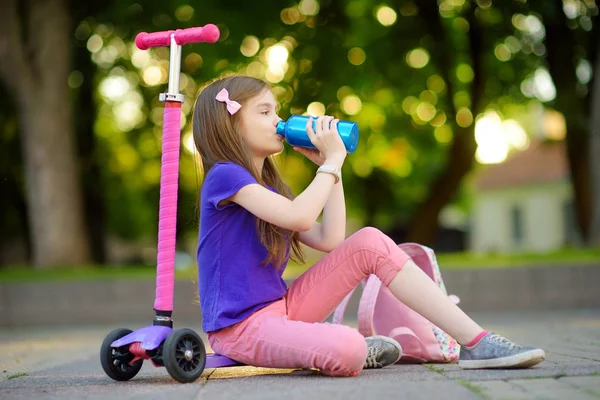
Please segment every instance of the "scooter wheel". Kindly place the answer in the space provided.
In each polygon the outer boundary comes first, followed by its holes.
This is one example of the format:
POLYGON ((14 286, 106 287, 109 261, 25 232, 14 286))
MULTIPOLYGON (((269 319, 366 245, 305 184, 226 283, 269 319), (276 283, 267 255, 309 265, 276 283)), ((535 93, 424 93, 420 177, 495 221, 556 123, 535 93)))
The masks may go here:
POLYGON ((185 328, 172 331, 164 342, 162 351, 165 368, 172 378, 182 383, 187 383, 195 381, 202 373, 204 369, 206 361, 206 353, 204 345, 199 335, 191 329, 185 328))
POLYGON ((101 346, 100 355, 101 364, 103 369, 108 376, 114 380, 119 381, 127 381, 134 377, 140 370, 142 366, 143 360, 139 360, 131 365, 129 363, 134 359, 134 355, 130 353, 128 345, 115 348, 111 347, 111 343, 118 339, 127 335, 133 331, 127 329, 120 328, 112 331, 106 336, 101 346))

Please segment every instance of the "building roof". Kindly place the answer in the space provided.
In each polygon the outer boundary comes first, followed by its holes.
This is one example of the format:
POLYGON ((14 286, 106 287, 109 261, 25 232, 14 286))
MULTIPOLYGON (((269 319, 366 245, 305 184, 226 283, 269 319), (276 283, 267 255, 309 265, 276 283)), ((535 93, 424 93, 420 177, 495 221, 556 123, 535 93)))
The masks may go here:
POLYGON ((514 154, 508 158, 505 162, 488 166, 476 177, 474 182, 477 189, 482 191, 487 190, 513 187, 536 183, 545 183, 558 181, 567 178, 569 172, 564 141, 556 142, 532 142, 528 149, 514 154))

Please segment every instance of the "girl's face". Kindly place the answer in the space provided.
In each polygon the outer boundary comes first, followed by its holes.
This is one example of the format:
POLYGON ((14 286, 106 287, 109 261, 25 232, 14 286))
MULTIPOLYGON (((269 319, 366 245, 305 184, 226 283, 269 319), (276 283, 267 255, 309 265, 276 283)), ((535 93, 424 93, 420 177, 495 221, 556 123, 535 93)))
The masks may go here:
POLYGON ((277 104, 271 90, 266 90, 262 94, 250 99, 240 108, 241 116, 240 126, 242 138, 250 149, 254 157, 259 158, 266 158, 271 155, 279 153, 283 150, 283 136, 276 135, 276 125, 282 119, 278 117, 276 110, 277 104))

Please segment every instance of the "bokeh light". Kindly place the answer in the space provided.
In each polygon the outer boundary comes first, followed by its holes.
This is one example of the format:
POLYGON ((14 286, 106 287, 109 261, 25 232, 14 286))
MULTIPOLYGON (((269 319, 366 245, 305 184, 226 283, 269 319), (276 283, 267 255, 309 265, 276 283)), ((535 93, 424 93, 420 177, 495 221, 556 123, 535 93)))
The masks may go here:
POLYGON ((511 50, 510 49, 506 44, 502 43, 502 44, 497 45, 494 50, 494 54, 498 60, 505 62, 506 61, 510 60, 512 56, 511 50))
POLYGON ((243 40, 241 46, 240 45, 240 50, 243 55, 247 57, 251 57, 255 55, 258 51, 260 48, 260 43, 258 39, 254 36, 246 36, 243 40))
POLYGON ((420 119, 426 122, 430 121, 435 116, 436 112, 436 108, 431 104, 429 102, 423 101, 417 106, 416 113, 420 119))
POLYGON ((288 25, 293 25, 304 20, 304 15, 300 14, 300 13, 296 7, 289 7, 291 8, 286 8, 281 11, 280 17, 283 22, 288 25))
POLYGON ((456 121, 458 125, 464 128, 469 127, 473 122, 473 116, 471 112, 468 108, 464 107, 459 110, 456 115, 456 121))
POLYGON ((408 96, 403 100, 402 104, 402 108, 406 114, 413 115, 416 111, 416 107, 418 106, 419 102, 417 98, 413 96, 408 96))
POLYGON ((280 44, 277 44, 272 46, 268 49, 266 54, 269 65, 282 65, 286 63, 289 55, 287 48, 280 44))
POLYGON ((135 67, 140 69, 145 67, 149 64, 150 60, 150 55, 148 51, 144 51, 140 50, 135 46, 133 46, 131 57, 131 61, 132 63, 135 67))
POLYGON ((303 0, 299 3, 298 7, 299 11, 303 14, 309 16, 313 16, 319 13, 319 4, 314 0, 303 0))
POLYGON ((549 72, 544 68, 541 67, 536 70, 534 74, 521 83, 521 90, 524 95, 528 97, 535 97, 544 102, 552 101, 556 96, 556 90, 549 72))
POLYGON ((83 74, 79 71, 77 70, 73 70, 69 75, 68 79, 68 83, 69 87, 74 88, 78 88, 83 84, 84 80, 83 74))
POLYGON ((459 80, 464 83, 468 83, 472 81, 474 77, 474 73, 470 65, 462 63, 464 64, 458 64, 456 71, 456 75, 459 80))
POLYGON ((438 75, 431 75, 427 80, 427 85, 428 89, 436 93, 442 93, 445 89, 445 85, 446 87, 444 80, 438 75))
POLYGON ((396 22, 397 16, 396 12, 391 8, 387 6, 381 6, 376 9, 375 14, 376 18, 381 25, 386 26, 391 26, 396 22))
POLYGON ((434 131, 434 136, 437 141, 441 144, 445 144, 451 142, 453 135, 451 127, 449 125, 445 124, 436 128, 434 131))
POLYGON ((478 146, 476 154, 477 161, 484 164, 490 164, 503 162, 507 157, 511 149, 519 150, 523 150, 527 148, 529 144, 529 139, 525 131, 517 121, 509 120, 503 121, 496 112, 490 111, 478 118, 475 127, 475 139, 478 146))
POLYGON ((566 135, 566 120, 563 114, 557 111, 553 110, 546 110, 543 117, 542 122, 542 127, 544 135, 549 138, 555 140, 563 140, 566 135))
POLYGON ((98 34, 94 34, 88 39, 87 44, 87 48, 91 53, 95 53, 99 51, 102 48, 103 44, 103 40, 98 34))
POLYGON ((281 81, 284 77, 288 67, 287 61, 289 56, 289 52, 286 46, 282 44, 276 44, 271 46, 267 49, 265 54, 267 60, 268 66, 267 70, 265 74, 266 79, 273 83, 277 83, 281 81))
POLYGON ((285 72, 282 66, 278 65, 270 65, 267 70, 265 74, 266 79, 269 81, 273 83, 277 83, 283 80, 284 76, 285 76, 285 72))
POLYGON ((444 125, 446 123, 447 119, 445 112, 441 111, 430 121, 430 125, 436 127, 440 127, 444 125))
POLYGON ((246 74, 250 76, 255 78, 260 79, 264 77, 266 72, 266 68, 262 63, 258 61, 255 61, 251 63, 246 67, 246 74))
POLYGON ((187 55, 183 61, 184 69, 190 73, 191 73, 195 72, 198 68, 202 67, 203 61, 203 59, 200 54, 196 53, 189 53, 191 54, 187 55))
POLYGON ((110 76, 104 79, 103 79, 99 86, 99 90, 103 97, 109 101, 113 102, 118 100, 122 97, 129 91, 130 87, 128 80, 124 77, 120 76, 110 76))
POLYGON ((406 61, 409 66, 413 68, 418 69, 425 67, 428 63, 430 58, 429 53, 425 49, 421 48, 417 48, 408 52, 406 57, 406 61))
POLYGON ((359 113, 362 107, 362 103, 359 97, 355 95, 347 95, 342 101, 341 107, 346 114, 351 115, 355 115, 359 113))
POLYGON ((347 86, 343 86, 339 88, 337 92, 337 98, 340 102, 341 101, 347 96, 353 93, 353 91, 351 87, 347 86))
POLYGON ((193 134, 192 130, 188 130, 183 134, 182 139, 182 143, 184 148, 188 153, 193 154, 195 153, 196 149, 194 141, 193 134))
POLYGON ((194 10, 191 6, 187 5, 183 5, 179 7, 178 7, 175 12, 175 17, 180 21, 184 22, 188 21, 192 18, 194 14, 194 10))
POLYGON ((166 81, 167 73, 161 67, 157 66, 149 66, 143 70, 142 74, 143 82, 149 86, 154 86, 162 83, 166 81))
POLYGON ((311 116, 321 116, 325 115, 325 113, 326 109, 324 104, 319 102, 313 102, 308 105, 307 110, 307 114, 311 116))
POLYGON ((122 102, 115 106, 113 110, 117 127, 122 131, 129 131, 134 128, 143 120, 144 116, 141 111, 139 102, 132 98, 122 102))
POLYGON ((366 59, 366 54, 363 49, 359 48, 360 47, 356 47, 351 49, 348 53, 348 59, 350 63, 357 66, 363 64, 366 59))

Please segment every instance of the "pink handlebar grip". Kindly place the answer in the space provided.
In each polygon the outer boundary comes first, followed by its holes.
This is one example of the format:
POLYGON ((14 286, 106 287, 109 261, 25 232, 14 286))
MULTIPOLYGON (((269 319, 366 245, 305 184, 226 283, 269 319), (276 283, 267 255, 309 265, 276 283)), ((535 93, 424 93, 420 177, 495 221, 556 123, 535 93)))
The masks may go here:
POLYGON ((182 45, 190 43, 201 43, 199 42, 213 43, 217 42, 220 36, 220 32, 217 26, 213 24, 208 24, 203 27, 198 27, 181 30, 176 30, 175 35, 175 39, 178 45, 182 45))
POLYGON ((175 40, 178 45, 182 45, 192 43, 199 43, 203 42, 210 43, 214 43, 219 39, 220 33, 218 27, 213 24, 208 24, 203 27, 197 27, 185 29, 181 29, 158 32, 150 33, 142 32, 137 35, 135 39, 136 46, 141 50, 146 50, 152 47, 170 46, 170 38, 173 33, 175 36, 175 40))

